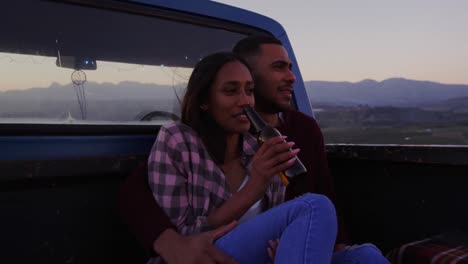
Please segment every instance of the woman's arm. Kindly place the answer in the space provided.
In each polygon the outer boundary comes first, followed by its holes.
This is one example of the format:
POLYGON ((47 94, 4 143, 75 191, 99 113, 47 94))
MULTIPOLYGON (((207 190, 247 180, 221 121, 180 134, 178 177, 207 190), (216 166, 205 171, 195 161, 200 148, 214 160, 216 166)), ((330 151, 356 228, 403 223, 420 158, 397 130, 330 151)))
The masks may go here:
POLYGON ((279 172, 284 170, 291 166, 294 162, 294 158, 298 150, 290 151, 293 143, 288 143, 284 141, 284 137, 277 137, 266 141, 260 148, 254 156, 252 162, 250 169, 250 179, 242 189, 231 196, 223 205, 212 212, 208 217, 208 222, 211 227, 217 227, 239 219, 253 204, 264 196, 266 191, 272 180, 279 172))
POLYGON ((150 153, 148 161, 148 183, 155 199, 178 229, 181 234, 185 235, 198 233, 207 226, 206 217, 201 216, 194 219, 189 219, 192 215, 192 206, 189 202, 188 192, 187 194, 188 177, 190 170, 189 150, 184 140, 183 133, 178 127, 174 126, 168 128, 164 126, 160 129, 157 138, 150 153))

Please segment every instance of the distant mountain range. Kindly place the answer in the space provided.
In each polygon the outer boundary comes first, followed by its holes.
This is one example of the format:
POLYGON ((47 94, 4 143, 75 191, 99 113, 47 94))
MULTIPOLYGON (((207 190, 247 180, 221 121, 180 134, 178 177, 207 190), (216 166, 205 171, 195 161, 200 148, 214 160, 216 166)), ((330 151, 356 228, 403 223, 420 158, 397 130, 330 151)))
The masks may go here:
POLYGON ((305 85, 312 104, 342 105, 346 106, 357 105, 382 106, 412 107, 433 108, 431 107, 448 108, 447 104, 456 103, 459 108, 468 107, 468 85, 455 85, 424 81, 418 81, 401 78, 391 78, 380 82, 368 79, 356 83, 346 82, 306 81, 305 85))
MULTIPOLYGON (((139 119, 146 114, 153 111, 179 112, 179 102, 176 95, 182 96, 183 91, 183 87, 174 87, 166 85, 150 84, 135 82, 121 82, 117 84, 87 82, 84 87, 86 100, 87 116, 92 119, 97 120, 134 120, 139 119)), ((67 118, 70 114, 73 118, 81 116, 79 105, 77 101, 76 88, 71 84, 61 85, 57 83, 52 83, 49 87, 41 88, 32 88, 24 90, 18 90, 0 91, 0 118, 28 118, 32 117, 37 118, 56 118, 60 119, 67 118)))
MULTIPOLYGON (((144 99, 148 100, 153 99, 162 99, 166 100, 175 97, 174 91, 171 86, 165 85, 151 84, 135 82, 121 82, 116 84, 110 83, 104 83, 86 82, 84 88, 88 99, 97 101, 106 100, 126 100, 130 101, 136 99, 144 99)), ((31 100, 45 100, 58 101, 74 99, 75 97, 75 91, 73 86, 71 83, 64 85, 53 83, 49 87, 37 88, 32 88, 24 90, 16 90, 0 91, 0 100, 22 100, 26 101, 31 100)))
MULTIPOLYGON (((423 109, 438 111, 468 112, 468 85, 452 85, 426 81, 418 81, 399 78, 391 78, 380 82, 369 79, 354 83, 348 82, 311 81, 304 82, 314 108, 321 105, 344 106, 366 105, 372 107, 390 106, 399 107, 415 107, 423 109)), ((86 97, 90 111, 94 108, 97 112, 99 107, 108 106, 114 109, 120 105, 132 105, 132 108, 156 109, 171 110, 178 102, 176 94, 181 98, 184 92, 184 85, 174 87, 167 85, 150 84, 135 82, 121 82, 117 84, 89 82, 85 84, 86 97)), ((54 109, 64 104, 75 109, 77 105, 75 90, 71 84, 63 85, 53 83, 49 87, 18 90, 0 91, 0 115, 19 111, 24 112, 33 112, 42 111, 49 107, 54 109)))

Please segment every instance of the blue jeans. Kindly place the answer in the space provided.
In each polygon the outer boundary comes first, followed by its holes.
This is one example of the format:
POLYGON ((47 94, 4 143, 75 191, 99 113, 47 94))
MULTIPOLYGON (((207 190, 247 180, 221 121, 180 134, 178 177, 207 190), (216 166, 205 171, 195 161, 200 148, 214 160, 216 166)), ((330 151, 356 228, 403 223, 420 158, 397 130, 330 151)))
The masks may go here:
POLYGON ((371 244, 365 243, 367 244, 355 245, 334 254, 333 255, 331 264, 389 264, 390 262, 383 256, 378 248, 371 244))
POLYGON ((337 232, 337 225, 335 209, 332 203, 326 196, 315 194, 306 194, 293 200, 286 202, 255 217, 240 225, 230 232, 216 241, 215 244, 226 253, 234 258, 241 264, 259 263, 270 263, 267 251, 269 240, 281 239, 276 252, 275 264, 288 263, 311 263, 330 264, 337 232))

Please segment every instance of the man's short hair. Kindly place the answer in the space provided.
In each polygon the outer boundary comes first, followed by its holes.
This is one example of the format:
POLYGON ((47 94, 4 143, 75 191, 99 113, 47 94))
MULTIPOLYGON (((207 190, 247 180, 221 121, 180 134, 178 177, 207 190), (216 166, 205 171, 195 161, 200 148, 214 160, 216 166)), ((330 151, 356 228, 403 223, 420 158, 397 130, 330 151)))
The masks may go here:
POLYGON ((257 55, 260 51, 260 46, 264 44, 272 44, 283 45, 283 43, 278 39, 272 36, 268 35, 252 35, 240 40, 234 47, 232 51, 234 53, 246 60, 251 57, 257 55))

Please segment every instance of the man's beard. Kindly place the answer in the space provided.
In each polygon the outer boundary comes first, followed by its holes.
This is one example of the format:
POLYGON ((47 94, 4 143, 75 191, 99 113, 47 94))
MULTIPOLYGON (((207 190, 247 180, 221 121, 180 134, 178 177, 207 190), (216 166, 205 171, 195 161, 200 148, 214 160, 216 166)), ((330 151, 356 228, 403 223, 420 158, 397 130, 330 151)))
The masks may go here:
POLYGON ((292 109, 292 101, 289 101, 289 103, 285 104, 274 103, 274 106, 277 110, 277 112, 283 112, 288 111, 292 109))
POLYGON ((286 111, 293 109, 292 108, 291 102, 288 104, 282 104, 278 103, 272 99, 270 99, 264 96, 260 95, 256 95, 255 103, 255 107, 262 112, 273 114, 286 111))
POLYGON ((260 111, 266 113, 275 114, 286 111, 292 109, 292 100, 290 100, 288 104, 281 104, 277 102, 274 97, 268 96, 268 89, 261 89, 265 87, 268 87, 269 83, 263 80, 266 80, 260 75, 253 72, 253 76, 255 81, 255 87, 256 87, 254 91, 255 95, 255 108, 260 111))

